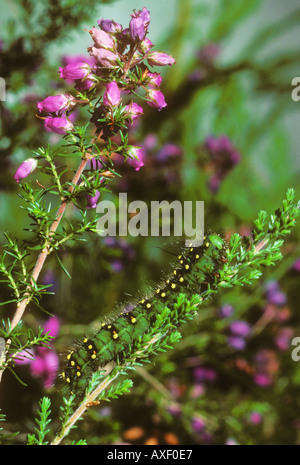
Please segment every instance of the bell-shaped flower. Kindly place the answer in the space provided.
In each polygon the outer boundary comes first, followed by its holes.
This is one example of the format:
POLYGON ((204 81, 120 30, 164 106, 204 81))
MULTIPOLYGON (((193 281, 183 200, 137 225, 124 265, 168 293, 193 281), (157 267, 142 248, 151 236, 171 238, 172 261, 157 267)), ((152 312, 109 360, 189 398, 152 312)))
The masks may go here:
POLYGON ((90 33, 96 47, 107 49, 113 51, 115 47, 115 42, 113 37, 109 34, 103 30, 94 27, 88 32, 90 33))
POLYGON ((116 54, 111 51, 104 48, 90 47, 89 50, 90 55, 93 56, 100 65, 105 68, 113 68, 117 66, 118 65, 117 61, 118 57, 116 54))
POLYGON ((50 96, 46 98, 40 102, 37 103, 37 107, 40 112, 44 112, 57 113, 63 110, 66 110, 71 108, 75 106, 76 104, 75 98, 72 95, 68 94, 58 94, 60 95, 50 96))
POLYGON ((65 67, 61 67, 59 68, 60 78, 74 80, 79 79, 83 79, 89 75, 91 71, 90 67, 87 63, 83 62, 77 62, 79 63, 69 64, 65 67))
POLYGON ((143 8, 143 9, 133 13, 131 16, 132 18, 129 24, 129 28, 131 37, 134 41, 142 41, 145 37, 147 33, 148 28, 150 21, 150 14, 146 7, 143 8))
POLYGON ((127 159, 128 164, 134 167, 135 171, 139 171, 142 166, 144 166, 143 157, 144 159, 144 151, 142 148, 134 146, 130 146, 132 147, 129 147, 128 152, 129 157, 127 159))
POLYGON ((171 56, 165 53, 161 52, 156 52, 154 51, 147 56, 148 63, 153 66, 164 66, 168 65, 170 66, 174 64, 175 63, 175 59, 171 56))
POLYGON ((103 97, 103 102, 105 105, 114 107, 119 105, 121 101, 120 92, 120 91, 116 82, 117 81, 111 81, 111 82, 107 84, 103 97))
POLYGON ((27 177, 29 175, 36 169, 38 162, 35 158, 29 158, 23 162, 18 168, 14 176, 14 179, 18 182, 23 179, 27 177))
POLYGON ((148 89, 147 96, 147 102, 149 106, 156 108, 160 111, 163 108, 167 106, 163 93, 161 91, 154 89, 148 89))
POLYGON ((63 117, 51 117, 45 118, 44 123, 45 128, 48 129, 53 132, 59 134, 63 134, 67 131, 69 131, 73 129, 73 125, 66 117, 62 116, 63 117))

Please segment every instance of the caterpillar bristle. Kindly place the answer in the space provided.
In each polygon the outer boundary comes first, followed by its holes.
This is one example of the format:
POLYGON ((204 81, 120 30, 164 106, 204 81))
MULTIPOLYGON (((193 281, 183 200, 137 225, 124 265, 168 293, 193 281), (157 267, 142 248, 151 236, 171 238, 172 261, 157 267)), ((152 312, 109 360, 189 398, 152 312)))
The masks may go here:
MULTIPOLYGON (((62 373, 62 378, 69 387, 72 392, 79 396, 83 394, 93 373, 111 361, 120 364, 125 360, 127 351, 132 350, 139 340, 141 336, 150 331, 157 321, 159 304, 167 305, 170 309, 175 303, 179 294, 191 295, 195 294, 204 295, 216 285, 220 276, 219 271, 220 267, 226 260, 226 245, 224 241, 218 234, 206 233, 201 246, 196 246, 191 243, 182 248, 171 265, 169 273, 164 273, 159 284, 152 283, 146 292, 137 296, 123 305, 119 305, 109 317, 102 320, 98 330, 94 336, 85 336, 80 340, 66 358, 66 366, 62 373)), ((172 327, 180 326, 183 319, 180 314, 172 327)))

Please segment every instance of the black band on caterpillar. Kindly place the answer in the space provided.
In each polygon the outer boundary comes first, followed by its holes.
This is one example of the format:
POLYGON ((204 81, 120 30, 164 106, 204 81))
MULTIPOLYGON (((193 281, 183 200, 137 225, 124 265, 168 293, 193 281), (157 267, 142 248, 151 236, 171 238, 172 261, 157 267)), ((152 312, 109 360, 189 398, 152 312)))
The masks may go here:
MULTIPOLYGON (((226 260, 226 247, 224 241, 218 235, 212 234, 207 237, 204 236, 204 243, 198 247, 191 246, 184 249, 179 256, 172 272, 151 295, 140 300, 137 305, 123 311, 112 321, 108 323, 103 323, 101 328, 93 338, 85 338, 78 343, 78 347, 67 355, 67 365, 61 376, 70 387, 71 391, 78 396, 83 394, 93 373, 113 360, 117 363, 121 363, 129 347, 132 351, 139 340, 140 336, 148 332, 156 322, 158 315, 157 311, 158 303, 163 302, 171 309, 180 293, 188 295, 198 294, 204 297, 206 292, 218 284, 220 267, 226 260)), ((180 314, 174 322, 174 327, 179 326, 181 322, 180 314)), ((162 323, 160 330, 164 328, 162 323)))

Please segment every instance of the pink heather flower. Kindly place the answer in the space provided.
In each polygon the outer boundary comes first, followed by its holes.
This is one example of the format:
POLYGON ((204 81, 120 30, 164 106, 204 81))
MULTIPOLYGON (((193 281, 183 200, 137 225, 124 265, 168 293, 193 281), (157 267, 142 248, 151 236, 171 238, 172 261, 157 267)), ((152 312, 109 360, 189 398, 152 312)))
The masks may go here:
POLYGON ((210 381, 211 382, 217 379, 217 374, 215 370, 210 368, 202 367, 196 367, 194 371, 194 375, 196 382, 210 381))
POLYGON ((73 65, 82 63, 89 64, 91 68, 94 66, 95 66, 95 61, 93 57, 89 57, 85 55, 78 54, 74 55, 64 55, 62 58, 62 62, 63 66, 67 66, 68 65, 73 64, 73 65))
MULTIPOLYGON (((43 379, 44 388, 50 388, 53 384, 57 375, 59 366, 59 358, 49 342, 49 346, 39 347, 35 350, 31 350, 29 354, 25 351, 19 354, 19 359, 16 360, 16 364, 21 365, 29 364, 31 375, 43 379), (30 358, 27 356, 30 355, 30 358)), ((52 337, 55 338, 59 331, 60 325, 57 317, 51 317, 46 323, 43 332, 44 334, 49 332, 52 337)))
POLYGON ((196 416, 192 419, 192 427, 194 431, 194 432, 198 433, 203 432, 204 428, 205 430, 206 425, 205 421, 200 417, 196 416))
POLYGON ((87 205, 87 209, 97 208, 98 201, 100 197, 100 192, 98 191, 97 190, 95 196, 89 195, 91 194, 86 194, 87 205))
POLYGON ((281 329, 275 338, 275 343, 278 348, 283 351, 288 350, 290 347, 291 340, 294 334, 294 332, 292 328, 286 327, 281 329))
POLYGON ((260 423, 261 423, 262 419, 262 415, 258 412, 257 411, 253 411, 250 415, 249 420, 251 424, 256 425, 260 423))
POLYGON ((169 159, 182 156, 182 149, 177 144, 173 143, 165 143, 157 153, 155 157, 156 162, 164 163, 168 161, 169 159))
POLYGON ((300 258, 299 258, 293 263, 292 268, 293 270, 297 272, 300 272, 300 258))
POLYGON ((229 336, 227 340, 229 345, 230 346, 235 349, 238 350, 242 350, 245 348, 246 344, 245 340, 241 337, 235 336, 229 336))
POLYGON ((276 280, 272 280, 267 283, 265 287, 266 287, 267 295, 267 299, 269 303, 274 304, 279 306, 285 304, 287 300, 286 294, 280 290, 279 284, 276 280))
POLYGON ((29 175, 36 169, 38 162, 35 158, 29 158, 23 162, 18 168, 14 176, 14 179, 18 182, 23 179, 27 177, 29 175))
POLYGON ((131 16, 132 18, 129 24, 129 28, 131 37, 134 41, 142 41, 145 37, 147 33, 148 28, 150 21, 150 14, 146 7, 142 8, 144 9, 138 11, 137 14, 135 11, 131 16))
POLYGON ((42 101, 37 103, 37 107, 40 112, 44 111, 45 112, 53 112, 57 113, 63 110, 69 109, 75 106, 76 105, 74 97, 68 94, 58 94, 60 95, 50 96, 46 98, 42 101))
POLYGON ((63 68, 61 66, 59 69, 60 74, 60 78, 74 80, 79 79, 83 79, 89 75, 91 71, 90 67, 87 63, 83 62, 78 62, 80 63, 70 64, 63 68))
POLYGON ((67 131, 69 131, 73 129, 73 124, 65 117, 47 117, 49 118, 45 118, 44 122, 45 128, 49 130, 58 134, 63 134, 67 131))
POLYGON ((158 73, 148 73, 147 76, 149 79, 148 85, 159 87, 160 86, 162 82, 162 78, 160 74, 158 73))
POLYGON ((156 51, 148 55, 147 59, 149 64, 153 66, 164 66, 169 65, 169 66, 173 65, 176 61, 173 57, 165 53, 156 51))
POLYGON ((219 310, 219 314, 221 318, 226 318, 232 315, 232 314, 234 310, 233 306, 229 304, 223 304, 219 310))
POLYGON ((89 32, 91 36, 94 41, 96 47, 107 49, 112 51, 115 47, 115 42, 113 38, 113 37, 103 30, 93 27, 89 32))
POLYGON ((162 92, 154 89, 148 89, 147 96, 150 100, 147 100, 148 105, 152 107, 156 108, 160 111, 163 108, 167 106, 166 102, 165 101, 164 96, 162 92))
POLYGON ((131 100, 130 104, 126 105, 125 109, 126 113, 131 119, 132 121, 136 119, 141 115, 143 114, 143 108, 136 103, 132 101, 131 100))
POLYGON ((81 92, 88 90, 97 84, 97 81, 92 74, 90 74, 83 80, 75 80, 76 86, 75 84, 75 89, 81 92))
POLYGON ((142 166, 144 166, 143 157, 144 157, 144 153, 143 149, 132 145, 128 151, 128 155, 132 157, 133 158, 127 158, 127 163, 135 168, 135 171, 139 171, 142 166))
POLYGON ((138 46, 138 50, 142 53, 144 54, 148 52, 154 46, 150 39, 149 40, 146 36, 139 44, 138 46))
POLYGON ((235 335, 237 336, 246 337, 249 335, 250 331, 250 326, 247 322, 243 321, 235 321, 231 323, 229 327, 231 332, 235 335))
POLYGON ((270 375, 263 373, 256 373, 254 376, 254 381, 258 386, 263 387, 269 387, 272 383, 272 379, 270 376, 270 375))
POLYGON ((106 31, 104 32, 110 33, 121 32, 122 30, 122 26, 114 21, 112 20, 108 20, 100 19, 102 20, 98 20, 97 22, 101 30, 106 31))
POLYGON ((100 65, 105 68, 113 68, 117 66, 118 65, 117 60, 117 55, 110 51, 103 48, 90 47, 89 52, 92 57, 93 56, 100 65))
POLYGON ((120 91, 116 82, 117 81, 113 81, 109 83, 108 83, 105 90, 103 97, 103 103, 108 106, 117 106, 120 104, 121 100, 120 95, 120 91))

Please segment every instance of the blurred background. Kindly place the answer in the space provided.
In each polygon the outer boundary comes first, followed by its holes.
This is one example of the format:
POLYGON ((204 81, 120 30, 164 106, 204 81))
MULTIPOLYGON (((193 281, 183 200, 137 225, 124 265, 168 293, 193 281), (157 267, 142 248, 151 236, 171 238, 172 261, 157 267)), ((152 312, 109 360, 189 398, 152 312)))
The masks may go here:
MULTIPOLYGON (((60 136, 44 131, 42 122, 36 116, 36 103, 47 96, 72 89, 58 77, 58 68, 86 53, 92 39, 86 30, 97 25, 97 19, 113 19, 127 27, 133 9, 149 8, 151 19, 148 36, 158 50, 171 54, 177 61, 172 68, 162 69, 163 83, 162 87, 168 106, 159 112, 148 106, 140 123, 132 129, 129 137, 144 149, 145 165, 137 172, 127 165, 118 167, 123 177, 113 184, 111 198, 122 192, 128 192, 128 200, 203 200, 205 205, 205 226, 227 238, 233 231, 249 236, 253 222, 261 208, 271 213, 280 206, 287 189, 293 186, 299 199, 300 103, 292 100, 292 79, 300 75, 300 9, 298 1, 262 0, 206 0, 92 1, 80 2, 72 0, 0 0, 0 76, 6 81, 6 100, 0 103, 0 229, 22 238, 29 221, 23 212, 13 176, 18 165, 39 147, 60 142, 60 136)), ((300 440, 300 365, 291 358, 291 339, 300 335, 299 302, 300 253, 299 224, 283 248, 284 259, 275 269, 265 271, 262 279, 252 287, 226 291, 201 309, 196 323, 184 327, 182 340, 173 351, 155 358, 152 365, 139 369, 133 376, 134 386, 129 394, 109 404, 89 409, 86 421, 79 423, 71 438, 85 437, 89 444, 298 444, 300 440)), ((97 327, 102 317, 146 288, 148 283, 159 281, 162 271, 168 269, 175 245, 160 238, 102 238, 95 235, 62 251, 61 258, 72 279, 68 278, 51 256, 42 277, 43 282, 51 283, 56 295, 45 298, 41 305, 59 318, 59 330, 53 345, 56 353, 61 354, 89 328, 97 327)), ((8 372, 1 386, 1 409, 7 416, 7 430, 12 431, 33 431, 33 415, 41 396, 46 394, 53 399, 53 418, 59 411, 59 391, 27 365, 17 367, 17 373, 30 386, 25 388, 8 372)), ((34 328, 47 322, 49 317, 32 306, 23 323, 34 328)), ((1 318, 7 318, 14 309, 1 307, 1 318)), ((8 290, 0 286, 1 301, 8 298, 8 290)), ((24 436, 14 438, 15 443, 22 443, 24 436)), ((76 207, 67 214, 76 218, 76 207)), ((84 116, 79 113, 78 124, 84 116)))

